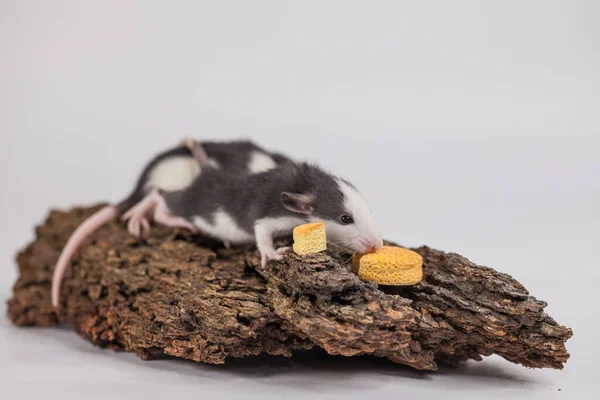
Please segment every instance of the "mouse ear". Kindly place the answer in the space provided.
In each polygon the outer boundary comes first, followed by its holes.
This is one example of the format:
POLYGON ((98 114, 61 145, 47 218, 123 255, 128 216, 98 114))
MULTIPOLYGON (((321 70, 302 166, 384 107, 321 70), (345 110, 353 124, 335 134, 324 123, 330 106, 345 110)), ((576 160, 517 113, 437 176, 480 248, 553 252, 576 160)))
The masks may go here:
POLYGON ((280 197, 283 206, 288 210, 298 213, 309 215, 313 213, 314 209, 313 203, 315 198, 311 195, 294 193, 286 192, 282 192, 280 197))

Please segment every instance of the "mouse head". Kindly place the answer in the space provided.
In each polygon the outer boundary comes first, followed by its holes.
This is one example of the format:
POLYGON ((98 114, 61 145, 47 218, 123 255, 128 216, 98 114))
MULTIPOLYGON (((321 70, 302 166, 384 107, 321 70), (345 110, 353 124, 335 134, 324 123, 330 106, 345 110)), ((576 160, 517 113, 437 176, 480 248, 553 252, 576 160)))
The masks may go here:
POLYGON ((317 170, 310 174, 310 178, 306 184, 306 190, 294 192, 281 192, 281 202, 286 209, 295 213, 304 215, 309 222, 317 222, 321 221, 325 223, 327 239, 330 244, 339 249, 367 253, 380 248, 383 244, 381 234, 366 202, 353 185, 346 181, 317 170))

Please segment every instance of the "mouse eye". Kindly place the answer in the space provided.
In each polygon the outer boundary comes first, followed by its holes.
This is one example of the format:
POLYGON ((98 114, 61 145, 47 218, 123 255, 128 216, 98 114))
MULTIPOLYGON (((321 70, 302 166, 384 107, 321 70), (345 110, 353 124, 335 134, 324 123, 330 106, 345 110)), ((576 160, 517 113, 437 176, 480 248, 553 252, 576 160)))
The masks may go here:
POLYGON ((352 224, 354 221, 352 217, 348 215, 342 215, 340 219, 342 223, 347 225, 348 224, 352 224))

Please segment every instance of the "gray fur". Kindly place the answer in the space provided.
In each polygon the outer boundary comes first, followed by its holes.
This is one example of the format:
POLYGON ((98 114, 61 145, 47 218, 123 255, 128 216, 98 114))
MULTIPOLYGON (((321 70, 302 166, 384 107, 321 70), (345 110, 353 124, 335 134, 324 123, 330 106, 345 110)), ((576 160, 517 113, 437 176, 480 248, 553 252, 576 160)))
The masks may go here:
POLYGON ((209 222, 214 223, 213 217, 218 208, 231 215, 238 225, 249 234, 253 234, 255 222, 262 218, 291 216, 308 219, 307 217, 284 208, 281 199, 281 193, 286 192, 312 195, 314 199, 312 206, 314 210, 312 215, 323 219, 336 220, 344 213, 344 197, 340 189, 336 178, 316 166, 305 163, 296 163, 289 161, 275 169, 252 175, 243 176, 210 168, 205 170, 189 187, 181 191, 163 193, 168 208, 174 214, 185 218, 192 223, 195 216, 199 216, 209 222))
POLYGON ((238 140, 240 141, 222 142, 200 142, 207 154, 209 158, 215 159, 221 167, 226 169, 229 172, 240 174, 247 173, 247 167, 251 157, 254 152, 260 152, 269 156, 279 165, 290 161, 288 158, 278 153, 270 152, 248 140, 238 140))
MULTIPOLYGON (((278 166, 292 161, 290 159, 278 153, 270 152, 248 140, 235 140, 237 141, 221 142, 207 141, 198 143, 203 147, 209 158, 213 159, 218 163, 220 167, 218 171, 231 174, 244 176, 249 172, 247 168, 250 158, 255 151, 261 152, 271 157, 278 166)), ((147 194, 146 187, 150 172, 161 162, 171 157, 180 156, 193 156, 187 148, 180 146, 165 151, 154 157, 146 166, 138 179, 134 189, 127 198, 117 205, 118 209, 122 212, 126 211, 141 200, 147 194)))

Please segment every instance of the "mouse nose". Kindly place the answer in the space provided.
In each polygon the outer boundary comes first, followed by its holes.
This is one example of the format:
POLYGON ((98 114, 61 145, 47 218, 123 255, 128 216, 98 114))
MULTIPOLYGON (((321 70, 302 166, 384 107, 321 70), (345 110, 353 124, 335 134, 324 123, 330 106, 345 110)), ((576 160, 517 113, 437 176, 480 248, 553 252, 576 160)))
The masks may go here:
POLYGON ((369 244, 369 252, 374 252, 380 249, 383 245, 383 240, 379 239, 373 239, 369 244))
POLYGON ((376 241, 363 241, 362 244, 364 245, 365 249, 365 253, 371 253, 377 251, 378 249, 382 247, 382 243, 380 243, 376 241))
POLYGON ((383 241, 379 239, 371 239, 361 238, 360 240, 360 244, 362 245, 364 250, 364 254, 375 252, 383 246, 383 241))

